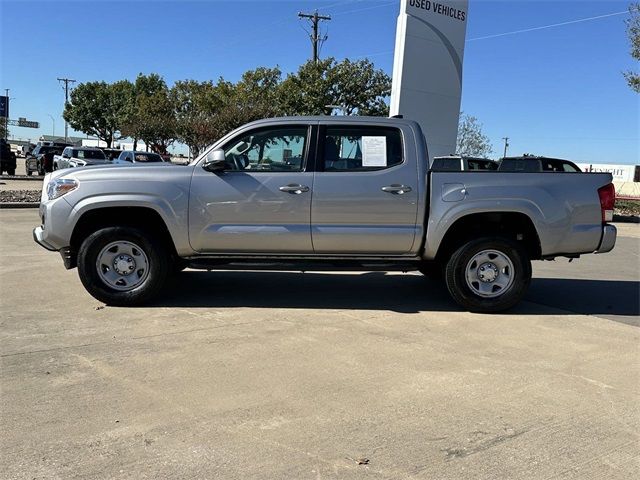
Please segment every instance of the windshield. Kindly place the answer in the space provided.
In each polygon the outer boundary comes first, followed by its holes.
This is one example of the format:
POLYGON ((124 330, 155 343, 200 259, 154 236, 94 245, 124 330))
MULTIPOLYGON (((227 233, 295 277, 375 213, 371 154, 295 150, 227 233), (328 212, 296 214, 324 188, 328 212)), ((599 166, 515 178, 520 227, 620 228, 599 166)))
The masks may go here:
POLYGON ((135 153, 135 162, 146 162, 144 163, 153 162, 161 162, 163 161, 160 155, 152 153, 135 153))
POLYGON ((104 154, 101 150, 75 150, 73 157, 81 159, 98 159, 103 160, 106 158, 104 154))

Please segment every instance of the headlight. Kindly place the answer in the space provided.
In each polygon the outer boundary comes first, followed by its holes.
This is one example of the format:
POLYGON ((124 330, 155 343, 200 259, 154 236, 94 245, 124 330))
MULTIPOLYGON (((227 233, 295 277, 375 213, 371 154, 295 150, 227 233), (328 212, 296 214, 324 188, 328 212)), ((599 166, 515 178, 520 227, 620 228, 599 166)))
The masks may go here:
POLYGON ((76 180, 70 179, 59 178, 49 182, 47 186, 47 194, 49 201, 60 197, 74 190, 78 187, 79 184, 76 180))

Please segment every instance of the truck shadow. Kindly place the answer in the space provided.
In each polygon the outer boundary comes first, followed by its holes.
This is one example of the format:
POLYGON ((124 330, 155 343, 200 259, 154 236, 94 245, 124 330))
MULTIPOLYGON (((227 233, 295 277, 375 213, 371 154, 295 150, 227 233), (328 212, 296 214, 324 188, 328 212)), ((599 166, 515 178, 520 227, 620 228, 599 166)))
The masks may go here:
MULTIPOLYGON (((403 313, 418 313, 424 311, 463 311, 450 298, 443 283, 431 281, 420 275, 388 275, 382 272, 370 272, 350 274, 246 271, 185 271, 174 278, 158 301, 154 302, 154 306, 175 307, 208 307, 212 308, 237 307, 372 310, 388 310, 403 313)), ((509 313, 526 315, 545 314, 574 314, 640 316, 640 282, 629 281, 534 278, 525 301, 509 313)))

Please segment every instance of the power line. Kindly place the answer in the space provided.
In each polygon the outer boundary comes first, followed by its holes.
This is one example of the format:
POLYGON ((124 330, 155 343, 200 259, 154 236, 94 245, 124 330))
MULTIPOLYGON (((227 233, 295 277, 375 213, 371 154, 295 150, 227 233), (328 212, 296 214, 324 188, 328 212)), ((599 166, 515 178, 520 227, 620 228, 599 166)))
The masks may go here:
POLYGON ((319 21, 327 21, 331 20, 331 16, 325 16, 319 15, 317 9, 313 14, 309 14, 300 12, 298 13, 298 17, 302 19, 308 19, 311 21, 313 32, 310 36, 312 43, 313 57, 313 61, 316 62, 318 61, 318 47, 319 43, 323 42, 327 39, 327 35, 321 38, 318 33, 319 21))
MULTIPOLYGON (((65 99, 65 110, 68 104, 69 83, 76 83, 76 80, 67 78, 57 78, 58 82, 64 83, 65 99)), ((68 124, 65 118, 65 142, 69 141, 68 140, 68 124)))
POLYGON ((579 19, 564 22, 519 30, 484 36, 469 39, 466 41, 474 41, 487 39, 516 34, 523 33, 540 30, 562 26, 584 22, 595 20, 628 13, 627 11, 622 11, 602 15, 579 19))
MULTIPOLYGON (((563 22, 518 30, 489 35, 467 39, 466 42, 496 38, 511 35, 541 30, 550 28, 554 28, 567 25, 585 22, 629 13, 626 11, 620 11, 596 16, 579 19, 563 22)), ((356 58, 385 55, 394 53, 393 49, 388 51, 378 52, 371 54, 358 55, 356 58)))

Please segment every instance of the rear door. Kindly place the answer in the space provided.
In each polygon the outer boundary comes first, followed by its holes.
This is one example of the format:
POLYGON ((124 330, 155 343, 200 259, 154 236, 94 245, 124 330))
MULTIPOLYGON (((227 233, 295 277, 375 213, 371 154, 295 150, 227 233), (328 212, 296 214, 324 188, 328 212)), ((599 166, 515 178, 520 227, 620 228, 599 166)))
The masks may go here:
POLYGON ((241 131, 223 145, 227 167, 224 172, 211 173, 196 165, 191 184, 189 215, 189 235, 192 248, 201 253, 246 253, 307 254, 313 253, 310 229, 310 209, 313 184, 313 172, 307 170, 309 151, 314 152, 310 132, 316 128, 307 123, 293 122, 290 126, 279 124, 271 126, 256 127, 241 131))
POLYGON ((415 158, 406 158, 405 136, 401 128, 379 125, 370 126, 329 123, 320 127, 318 156, 316 166, 311 213, 313 251, 322 254, 373 254, 403 255, 412 251, 416 233, 418 202, 417 167, 415 158))

